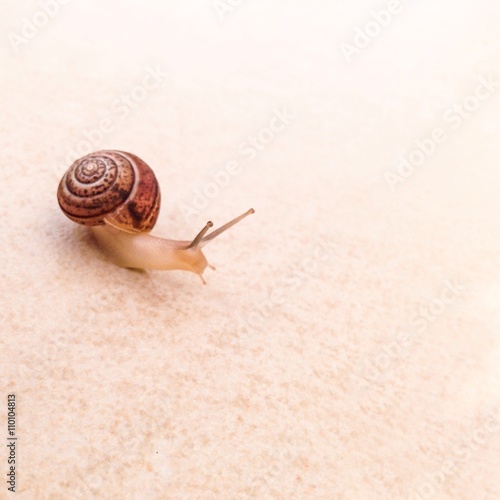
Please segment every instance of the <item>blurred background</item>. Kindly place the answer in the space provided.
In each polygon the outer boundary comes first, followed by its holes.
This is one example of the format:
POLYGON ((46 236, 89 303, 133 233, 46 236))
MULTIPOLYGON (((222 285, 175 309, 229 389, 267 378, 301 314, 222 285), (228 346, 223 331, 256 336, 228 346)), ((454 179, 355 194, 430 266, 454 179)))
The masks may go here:
POLYGON ((496 470, 500 459, 499 367, 500 353, 499 197, 500 5, 496 1, 322 0, 220 0, 162 1, 28 0, 2 3, 0 26, 0 120, 2 296, 4 334, 0 340, 0 373, 6 392, 18 394, 21 440, 18 488, 22 498, 499 498, 496 470), (154 169, 162 190, 162 210, 154 234, 177 239, 191 239, 209 219, 218 225, 254 206, 256 214, 206 248, 207 257, 219 270, 206 273, 207 288, 189 273, 134 272, 114 267, 100 254, 89 233, 62 216, 55 195, 59 179, 75 159, 99 149, 119 149, 139 155, 154 169))

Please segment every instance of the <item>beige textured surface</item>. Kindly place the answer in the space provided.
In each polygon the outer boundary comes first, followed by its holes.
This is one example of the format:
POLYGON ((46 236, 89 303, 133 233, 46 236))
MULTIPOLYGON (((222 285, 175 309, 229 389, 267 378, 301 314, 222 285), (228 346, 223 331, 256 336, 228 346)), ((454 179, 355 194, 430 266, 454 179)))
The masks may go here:
MULTIPOLYGON (((0 24, 1 162, 0 204, 2 251, 0 369, 2 384, 0 434, 4 438, 7 394, 16 393, 18 404, 18 498, 223 499, 496 499, 500 497, 500 354, 499 89, 480 79, 499 81, 499 2, 404 1, 388 25, 348 62, 340 49, 389 1, 243 1, 220 20, 212 1, 158 2, 75 0, 66 3, 27 43, 12 43, 27 19, 45 20, 37 2, 4 2, 0 24), (206 272, 206 288, 191 273, 133 272, 112 266, 99 252, 88 232, 67 220, 56 205, 55 189, 73 148, 84 148, 85 133, 101 125, 106 133, 92 135, 92 149, 123 149, 141 156, 157 173, 165 200, 155 234, 183 239, 192 237, 210 218, 217 225, 253 206, 256 214, 207 247, 206 254, 218 272, 206 272), (431 134, 443 140, 416 171, 391 191, 385 175, 431 134), (215 197, 208 183, 230 162, 238 162, 239 172, 215 197), (201 210, 191 207, 197 189, 210 191, 212 198, 201 210), (265 143, 255 155, 248 150, 248 137, 259 134, 265 143), (452 106, 465 100, 472 112, 460 121, 452 106), (280 128, 273 116, 282 111, 295 116, 280 128), (272 136, 263 129, 271 123, 281 129, 272 136), (154 67, 160 84, 145 76, 154 67), (144 81, 151 88, 144 92, 135 87, 144 81)), ((0 454, 1 478, 7 471, 5 451, 0 454)), ((1 480, 0 498, 9 498, 5 482, 1 480)))

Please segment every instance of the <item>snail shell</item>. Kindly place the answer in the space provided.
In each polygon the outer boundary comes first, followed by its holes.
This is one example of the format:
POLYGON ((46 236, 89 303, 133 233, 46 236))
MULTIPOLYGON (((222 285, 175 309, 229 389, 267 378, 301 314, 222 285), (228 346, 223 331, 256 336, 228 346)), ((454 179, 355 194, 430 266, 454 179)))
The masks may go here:
POLYGON ((59 184, 57 196, 60 207, 67 217, 79 224, 93 226, 108 224, 127 232, 149 232, 154 226, 159 214, 161 194, 157 180, 151 168, 142 160, 133 154, 120 151, 109 150, 94 152, 75 161, 64 175, 59 184))

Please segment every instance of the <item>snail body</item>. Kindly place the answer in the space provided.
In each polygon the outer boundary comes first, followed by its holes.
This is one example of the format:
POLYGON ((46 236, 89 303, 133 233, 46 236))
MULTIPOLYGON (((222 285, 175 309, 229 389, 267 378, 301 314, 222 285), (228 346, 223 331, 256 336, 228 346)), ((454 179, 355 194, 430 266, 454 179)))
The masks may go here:
POLYGON ((214 268, 207 261, 202 249, 207 243, 254 211, 250 210, 207 235, 213 224, 209 221, 192 241, 180 241, 161 238, 149 234, 158 219, 161 201, 160 189, 153 171, 143 160, 133 154, 120 151, 109 150, 94 152, 75 161, 61 179, 57 194, 58 202, 64 214, 74 222, 90 227, 99 245, 112 262, 121 267, 143 269, 180 270, 190 271, 198 275, 204 284, 203 272, 208 267, 214 268))

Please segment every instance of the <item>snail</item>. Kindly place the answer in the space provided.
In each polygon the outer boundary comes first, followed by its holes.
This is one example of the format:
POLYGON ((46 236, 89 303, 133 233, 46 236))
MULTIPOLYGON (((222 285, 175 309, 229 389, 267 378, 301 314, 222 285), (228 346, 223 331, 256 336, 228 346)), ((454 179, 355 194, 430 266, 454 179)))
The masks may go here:
POLYGON ((64 214, 74 222, 90 227, 100 247, 113 263, 121 267, 140 269, 182 270, 191 271, 199 276, 203 284, 207 284, 202 276, 206 268, 216 269, 208 263, 202 249, 206 244, 253 212, 253 208, 207 235, 213 224, 209 221, 192 241, 179 241, 160 238, 149 234, 156 222, 159 215, 161 194, 157 180, 152 170, 143 160, 131 153, 113 150, 104 150, 89 154, 75 161, 63 176, 59 184, 57 193, 58 203, 64 214))

